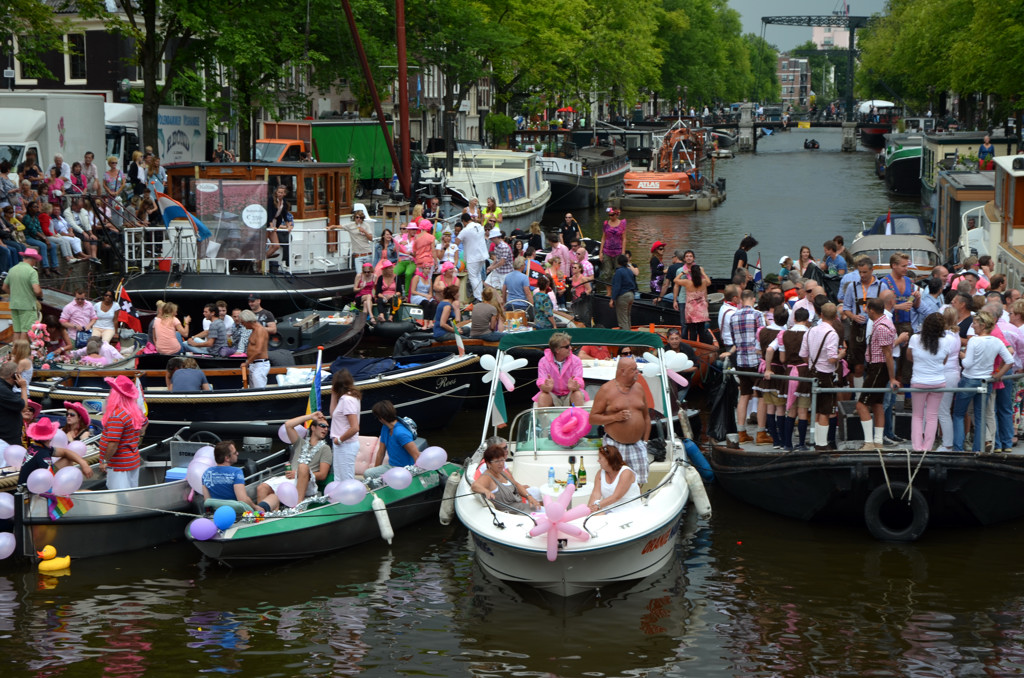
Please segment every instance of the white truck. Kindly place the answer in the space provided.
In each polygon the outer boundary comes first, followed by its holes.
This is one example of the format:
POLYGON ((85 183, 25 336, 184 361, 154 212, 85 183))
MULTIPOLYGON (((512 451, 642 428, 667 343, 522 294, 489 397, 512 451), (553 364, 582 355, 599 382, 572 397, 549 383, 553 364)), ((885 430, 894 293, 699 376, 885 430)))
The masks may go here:
MULTIPOLYGON (((202 161, 206 159, 207 113, 206 108, 161 106, 158 113, 158 148, 154 149, 164 165, 175 162, 202 161)), ((104 107, 106 132, 106 155, 118 155, 124 167, 129 162, 133 151, 141 148, 142 130, 142 104, 118 103, 106 103, 104 107)))
POLYGON ((26 150, 36 150, 38 163, 44 172, 52 164, 54 155, 60 153, 69 164, 83 160, 85 152, 92 151, 95 155, 97 164, 103 168, 104 138, 104 102, 102 96, 84 94, 28 93, 0 93, 0 160, 9 160, 12 166, 9 177, 15 181, 17 165, 24 161, 26 150))

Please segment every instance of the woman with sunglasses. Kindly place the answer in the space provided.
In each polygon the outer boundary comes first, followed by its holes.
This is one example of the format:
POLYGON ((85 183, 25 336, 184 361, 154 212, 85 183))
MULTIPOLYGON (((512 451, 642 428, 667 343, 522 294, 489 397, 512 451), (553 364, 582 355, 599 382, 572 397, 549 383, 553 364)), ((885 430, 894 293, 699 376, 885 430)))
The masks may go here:
POLYGON ((64 406, 66 409, 66 422, 62 429, 67 437, 68 441, 80 440, 85 442, 92 434, 89 429, 91 421, 88 413, 85 407, 81 403, 65 401, 64 406))
POLYGON ((292 447, 291 468, 282 475, 271 478, 257 486, 257 503, 264 501, 270 496, 276 494, 276 489, 283 483, 290 480, 294 481, 300 500, 318 495, 317 483, 326 480, 331 468, 332 458, 330 445, 326 442, 327 432, 329 425, 321 412, 317 411, 307 415, 301 415, 286 421, 283 427, 292 447), (311 421, 307 434, 303 439, 295 429, 311 421))
POLYGON ((113 339, 115 335, 115 320, 119 309, 118 305, 114 303, 114 291, 108 290, 103 293, 101 300, 94 304, 97 319, 92 328, 92 336, 97 336, 101 338, 103 342, 110 343, 113 339))

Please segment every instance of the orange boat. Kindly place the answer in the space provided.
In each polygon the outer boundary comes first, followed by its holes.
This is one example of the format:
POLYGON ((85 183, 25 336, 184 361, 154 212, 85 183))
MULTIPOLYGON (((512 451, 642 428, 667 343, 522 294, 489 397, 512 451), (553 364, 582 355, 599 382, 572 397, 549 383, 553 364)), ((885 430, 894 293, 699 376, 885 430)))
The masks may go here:
POLYGON ((694 176, 705 153, 706 129, 689 127, 686 123, 679 121, 666 132, 657 155, 652 161, 652 171, 640 172, 627 172, 624 178, 624 194, 629 195, 642 195, 658 197, 681 195, 687 195, 700 188, 702 181, 694 176))

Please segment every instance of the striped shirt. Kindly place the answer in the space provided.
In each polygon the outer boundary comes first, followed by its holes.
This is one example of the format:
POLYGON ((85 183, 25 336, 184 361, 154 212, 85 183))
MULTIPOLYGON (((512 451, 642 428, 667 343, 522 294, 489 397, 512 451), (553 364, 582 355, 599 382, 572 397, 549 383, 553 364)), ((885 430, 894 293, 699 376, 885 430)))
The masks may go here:
POLYGON ((112 471, 132 471, 142 466, 138 450, 140 438, 140 429, 133 428, 129 413, 121 408, 113 412, 104 426, 100 442, 100 448, 105 452, 112 443, 117 443, 116 453, 108 461, 108 468, 112 471))
POLYGON ((725 323, 730 333, 736 350, 736 365, 740 367, 756 367, 759 362, 759 344, 757 340, 757 334, 759 329, 764 326, 764 319, 760 312, 750 306, 744 306, 727 317, 725 323))
POLYGON ((872 333, 868 341, 868 348, 866 356, 866 362, 872 364, 885 362, 885 358, 882 349, 886 346, 892 347, 895 342, 897 336, 892 322, 887 316, 883 315, 873 322, 874 325, 872 333))

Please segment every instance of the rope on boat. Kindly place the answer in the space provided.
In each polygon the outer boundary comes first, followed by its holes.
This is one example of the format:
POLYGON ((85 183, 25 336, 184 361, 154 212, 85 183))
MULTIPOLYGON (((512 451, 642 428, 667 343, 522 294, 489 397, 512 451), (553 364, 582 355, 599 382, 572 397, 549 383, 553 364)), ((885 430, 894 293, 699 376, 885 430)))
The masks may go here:
POLYGON ((911 451, 908 447, 907 452, 908 474, 908 485, 901 497, 901 499, 906 498, 909 502, 912 498, 913 483, 923 464, 928 452, 927 450, 922 452, 921 457, 916 468, 915 468, 911 474, 911 451))
MULTIPOLYGON (((888 474, 884 459, 882 451, 879 447, 878 452, 881 467, 885 481, 886 486, 888 490, 890 498, 893 498, 893 494, 890 480, 888 474)), ((909 451, 908 453, 908 465, 909 463, 909 451)))

